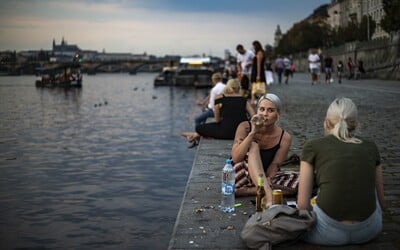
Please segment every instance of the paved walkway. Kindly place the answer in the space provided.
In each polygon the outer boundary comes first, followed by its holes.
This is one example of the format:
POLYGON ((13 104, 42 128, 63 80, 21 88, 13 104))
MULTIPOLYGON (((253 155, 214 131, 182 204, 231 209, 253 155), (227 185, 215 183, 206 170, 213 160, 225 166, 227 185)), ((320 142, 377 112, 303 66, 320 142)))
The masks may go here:
MULTIPOLYGON (((378 144, 384 166, 384 175, 386 206, 383 231, 378 238, 368 244, 335 248, 340 249, 400 249, 400 135, 400 120, 399 115, 400 81, 365 80, 345 81, 341 84, 334 83, 329 85, 324 83, 311 86, 307 74, 296 74, 289 84, 275 85, 271 86, 267 91, 277 94, 282 100, 283 106, 280 125, 292 134, 293 141, 290 153, 301 154, 301 147, 306 140, 323 135, 323 121, 327 107, 335 97, 342 96, 351 98, 359 108, 360 132, 362 136, 371 138, 378 144)), ((220 199, 220 172, 224 164, 225 159, 230 157, 231 141, 207 139, 202 139, 198 147, 191 172, 170 243, 169 249, 247 249, 240 238, 241 229, 248 218, 255 210, 251 197, 239 198, 235 201, 242 204, 234 214, 226 214, 219 211, 218 206, 220 199)), ((314 246, 300 242, 290 247, 276 247, 276 249, 334 249, 326 247, 314 246)))

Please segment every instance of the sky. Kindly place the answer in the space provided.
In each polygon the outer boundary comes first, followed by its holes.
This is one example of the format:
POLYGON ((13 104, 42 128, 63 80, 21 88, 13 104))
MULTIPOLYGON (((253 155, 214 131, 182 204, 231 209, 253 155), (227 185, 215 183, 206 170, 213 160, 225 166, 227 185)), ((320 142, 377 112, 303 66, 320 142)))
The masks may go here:
POLYGON ((202 55, 223 56, 226 49, 234 53, 237 44, 243 44, 245 48, 251 48, 252 41, 257 40, 264 44, 273 44, 275 30, 279 24, 283 34, 296 23, 307 17, 320 5, 330 3, 330 0, 176 0, 0 0, 0 51, 9 50, 51 50, 53 38, 58 45, 63 37, 68 44, 77 44, 81 50, 93 50, 117 53, 149 54, 158 56, 169 55, 179 55, 183 56, 202 55))

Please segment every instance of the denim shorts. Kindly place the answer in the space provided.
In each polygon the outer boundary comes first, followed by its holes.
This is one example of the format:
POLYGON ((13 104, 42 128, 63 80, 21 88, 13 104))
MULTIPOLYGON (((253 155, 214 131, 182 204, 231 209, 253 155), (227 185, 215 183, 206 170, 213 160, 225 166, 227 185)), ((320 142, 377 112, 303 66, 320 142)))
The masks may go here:
POLYGON ((365 220, 359 223, 353 224, 345 224, 335 220, 330 217, 325 213, 314 203, 313 210, 316 215, 316 222, 311 231, 306 234, 303 240, 309 243, 330 246, 335 246, 353 244, 361 244, 369 241, 376 237, 382 231, 382 211, 378 202, 377 202, 375 211, 365 220))

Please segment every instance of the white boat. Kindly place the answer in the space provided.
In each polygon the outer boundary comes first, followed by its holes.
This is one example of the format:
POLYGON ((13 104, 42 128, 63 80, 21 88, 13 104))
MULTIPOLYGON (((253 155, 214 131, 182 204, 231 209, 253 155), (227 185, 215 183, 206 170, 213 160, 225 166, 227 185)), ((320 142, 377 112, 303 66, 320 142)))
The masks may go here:
POLYGON ((204 87, 208 87, 212 86, 211 77, 214 72, 213 68, 210 66, 211 60, 209 57, 186 57, 180 59, 180 65, 173 78, 175 86, 185 86, 204 87))

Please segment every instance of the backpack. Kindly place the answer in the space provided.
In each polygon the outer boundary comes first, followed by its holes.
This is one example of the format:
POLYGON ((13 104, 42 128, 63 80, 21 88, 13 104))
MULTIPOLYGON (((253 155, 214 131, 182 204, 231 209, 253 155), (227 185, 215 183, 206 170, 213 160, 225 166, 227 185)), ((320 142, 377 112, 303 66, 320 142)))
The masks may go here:
POLYGON ((291 244, 297 241, 309 231, 313 225, 316 219, 314 212, 306 210, 301 210, 285 205, 274 205, 262 212, 258 212, 252 215, 246 223, 241 233, 241 237, 249 248, 260 249, 270 249, 272 244, 274 245, 282 243, 291 244))

